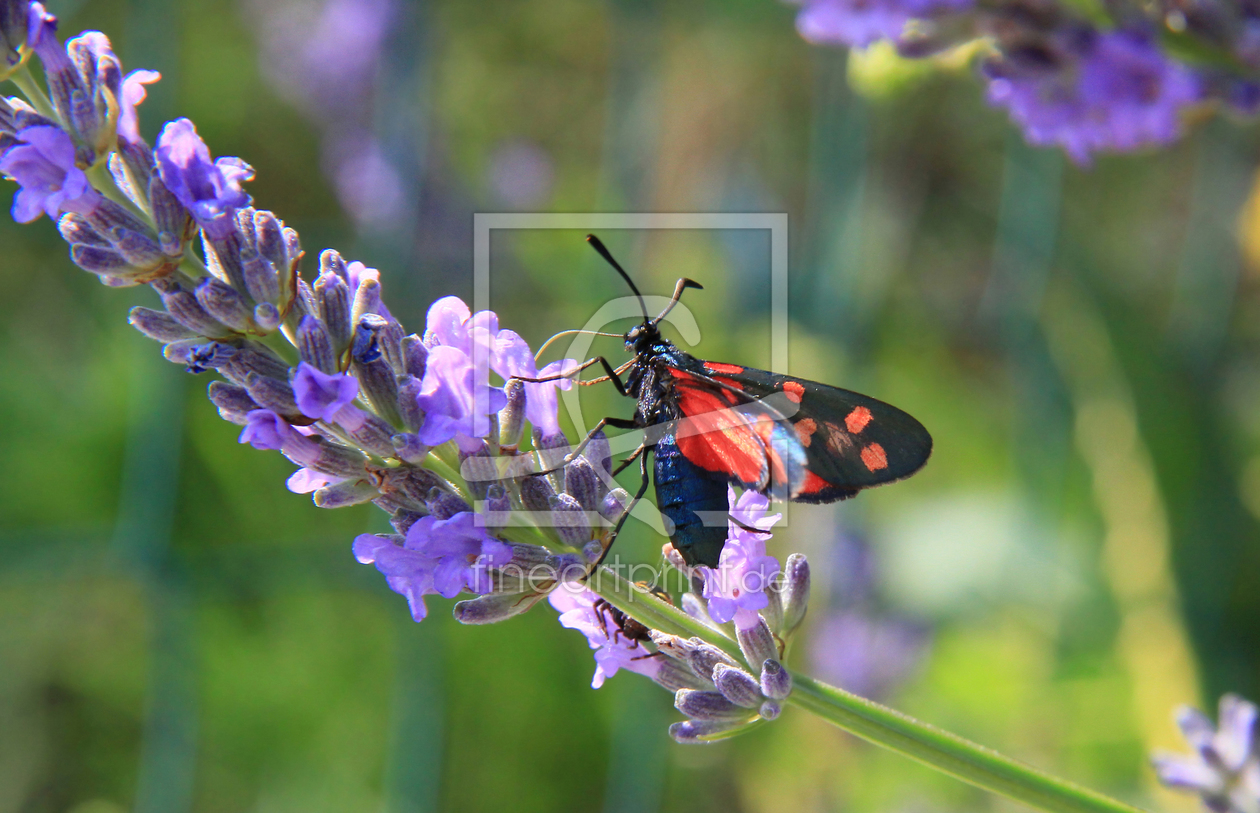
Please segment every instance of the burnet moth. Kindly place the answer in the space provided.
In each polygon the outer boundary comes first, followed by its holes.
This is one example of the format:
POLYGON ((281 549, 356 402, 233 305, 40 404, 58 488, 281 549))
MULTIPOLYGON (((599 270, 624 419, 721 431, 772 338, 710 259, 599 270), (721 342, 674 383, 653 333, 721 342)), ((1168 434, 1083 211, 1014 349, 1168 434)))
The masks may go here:
POLYGON ((566 465, 584 448, 591 437, 605 427, 644 430, 644 441, 616 471, 639 459, 642 479, 639 489, 604 542, 603 553, 607 553, 634 505, 642 499, 650 483, 647 455, 653 453, 658 509, 673 523, 671 542, 688 564, 716 567, 728 534, 727 483, 777 498, 809 503, 828 503, 852 497, 863 489, 901 480, 920 470, 932 452, 932 437, 914 417, 877 399, 824 384, 734 364, 700 360, 681 350, 661 335, 660 324, 688 288, 702 288, 697 282, 681 278, 665 310, 652 319, 635 283, 598 238, 588 234, 587 241, 622 276, 639 301, 644 320, 623 335, 625 347, 635 358, 614 369, 604 357, 592 358, 578 369, 601 363, 607 375, 582 384, 611 381, 620 394, 638 402, 633 419, 603 418, 560 466, 566 465))

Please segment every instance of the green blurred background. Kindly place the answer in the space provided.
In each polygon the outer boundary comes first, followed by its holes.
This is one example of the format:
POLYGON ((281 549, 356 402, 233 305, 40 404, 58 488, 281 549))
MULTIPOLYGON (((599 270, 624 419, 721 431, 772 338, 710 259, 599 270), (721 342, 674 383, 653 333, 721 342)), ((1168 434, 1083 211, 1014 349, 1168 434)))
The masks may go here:
MULTIPOLYGON (((322 0, 49 1, 67 37, 86 27, 107 31, 127 67, 163 71, 140 115, 150 140, 164 119, 191 116, 216 155, 241 155, 258 170, 254 199, 301 231, 309 260, 326 245, 382 268, 389 307, 414 331, 437 295, 470 295, 474 211, 771 211, 790 215, 791 372, 863 391, 904 407, 933 431, 937 451, 922 475, 839 506, 795 508, 770 552, 807 551, 817 578, 809 628, 791 656, 794 664, 998 749, 1136 803, 1171 811, 1194 805, 1153 787, 1145 753, 1178 746, 1171 708, 1236 691, 1260 700, 1260 306, 1249 253, 1260 247, 1260 220, 1248 207, 1258 153, 1254 125, 1199 120, 1182 143, 1163 153, 1101 159, 1087 170, 1026 146, 964 67, 939 72, 807 46, 793 31, 793 8, 771 0, 657 2, 340 0, 387 12, 373 48, 358 48, 344 25, 306 71, 280 68, 326 3, 322 0), (355 215, 336 184, 365 133, 377 143, 394 181, 377 212, 355 215), (340 58, 359 81, 339 84, 340 58)), ((22 228, 0 217, 0 738, 0 813, 513 810, 964 811, 1010 806, 794 712, 731 743, 685 748, 667 739, 671 697, 648 682, 625 674, 592 692, 590 650, 544 606, 496 627, 458 628, 440 598, 419 626, 375 571, 350 557, 352 536, 384 524, 370 506, 324 513, 282 487, 292 465, 242 445, 203 397, 208 378, 185 375, 124 322, 128 307, 155 299, 147 289, 108 290, 74 267, 49 221, 22 228)), ((643 289, 662 294, 683 274, 706 284, 687 298, 702 328, 699 356, 767 364, 769 238, 753 232, 606 234, 643 289)), ((621 286, 573 232, 519 232, 494 238, 492 307, 533 344, 584 321, 621 286)), ((655 562, 662 540, 636 526, 618 547, 625 558, 655 562)), ((584 392, 586 415, 630 413, 609 389, 584 392)))

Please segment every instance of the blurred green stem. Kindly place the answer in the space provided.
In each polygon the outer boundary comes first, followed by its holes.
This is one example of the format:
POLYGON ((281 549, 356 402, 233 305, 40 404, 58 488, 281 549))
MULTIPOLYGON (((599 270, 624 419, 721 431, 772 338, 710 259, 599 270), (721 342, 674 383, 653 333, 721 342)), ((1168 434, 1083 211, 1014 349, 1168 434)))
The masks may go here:
POLYGON ((27 65, 23 64, 9 77, 31 104, 41 115, 54 120, 58 120, 57 114, 50 100, 38 83, 31 74, 27 65))
MULTIPOLYGON (((1050 775, 990 749, 866 699, 793 672, 794 688, 787 703, 815 713, 843 730, 981 788, 1041 809, 1058 813, 1138 813, 1139 809, 1050 775)), ((743 660, 738 645, 721 631, 700 621, 633 584, 604 566, 588 581, 587 586, 622 611, 651 628, 684 637, 700 637, 738 660, 743 660)))

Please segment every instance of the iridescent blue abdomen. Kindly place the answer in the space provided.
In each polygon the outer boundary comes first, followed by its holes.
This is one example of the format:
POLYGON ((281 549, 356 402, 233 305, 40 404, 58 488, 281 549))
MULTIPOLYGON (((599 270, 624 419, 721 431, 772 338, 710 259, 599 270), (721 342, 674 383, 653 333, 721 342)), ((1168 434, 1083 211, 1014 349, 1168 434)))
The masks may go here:
POLYGON ((672 429, 662 436, 655 447, 655 480, 658 508, 675 525, 670 541, 690 565, 702 564, 716 567, 727 537, 729 512, 726 479, 724 475, 715 475, 691 463, 679 450, 672 429))

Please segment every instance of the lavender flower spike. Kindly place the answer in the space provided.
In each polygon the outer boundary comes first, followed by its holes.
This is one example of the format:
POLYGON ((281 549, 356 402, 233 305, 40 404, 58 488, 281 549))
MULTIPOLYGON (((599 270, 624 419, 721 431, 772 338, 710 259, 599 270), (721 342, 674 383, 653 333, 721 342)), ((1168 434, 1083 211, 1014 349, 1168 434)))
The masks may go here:
POLYGON ((17 133, 18 142, 0 157, 0 172, 18 182, 21 187, 14 199, 12 214, 18 223, 30 223, 46 212, 53 219, 67 211, 89 216, 101 202, 102 196, 92 188, 83 171, 76 165, 74 144, 65 132, 54 126, 30 126, 17 133))
POLYGON ((1152 761, 1162 783, 1171 787, 1199 794, 1207 808, 1215 813, 1260 813, 1260 753, 1257 748, 1257 709, 1255 705, 1235 695, 1227 694, 1220 699, 1218 726, 1214 727, 1207 717, 1195 709, 1184 707, 1178 712, 1178 723, 1186 739, 1195 752, 1192 756, 1157 754, 1152 761))
POLYGON ((159 174, 164 184, 189 211, 210 239, 222 239, 232 231, 235 221, 235 210, 250 205, 251 197, 241 189, 240 183, 254 178, 254 170, 239 158, 223 157, 211 162, 209 150, 190 120, 183 118, 167 123, 158 137, 155 153, 159 174))

